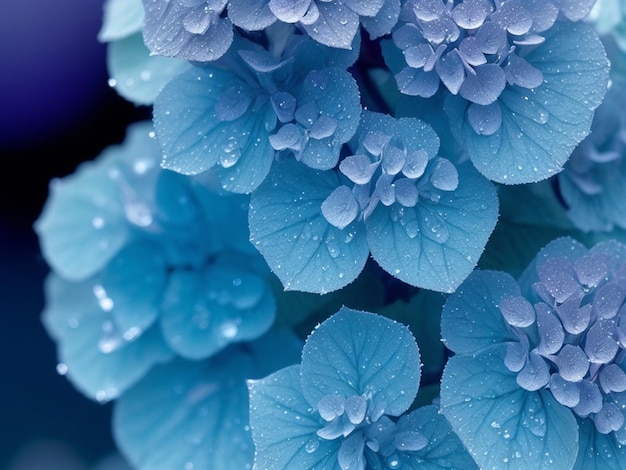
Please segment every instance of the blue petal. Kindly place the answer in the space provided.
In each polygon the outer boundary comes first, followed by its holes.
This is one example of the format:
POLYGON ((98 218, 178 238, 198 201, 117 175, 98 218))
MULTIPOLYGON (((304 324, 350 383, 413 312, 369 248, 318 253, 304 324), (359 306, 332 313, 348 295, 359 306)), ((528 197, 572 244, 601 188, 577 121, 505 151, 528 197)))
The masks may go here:
POLYGON ((443 309, 441 326, 443 341, 448 348, 459 354, 472 354, 490 346, 495 343, 519 341, 506 325, 500 306, 503 299, 520 297, 520 291, 516 281, 509 275, 505 273, 492 271, 474 271, 453 295, 449 297, 443 309))
POLYGON ((257 31, 265 29, 276 21, 276 18, 270 9, 268 0, 238 0, 228 2, 228 16, 234 25, 248 31, 257 31))
POLYGON ((146 122, 130 126, 125 142, 120 146, 111 146, 103 152, 96 162, 85 163, 73 174, 61 180, 53 180, 50 189, 50 195, 40 217, 35 224, 44 256, 55 272, 68 280, 83 280, 101 269, 127 244, 135 238, 137 229, 144 229, 146 218, 152 224, 155 192, 154 183, 160 173, 158 165, 159 153, 153 139, 149 137, 152 127, 146 122), (125 193, 122 188, 128 185, 128 179, 132 187, 125 193))
POLYGON ((197 174, 216 166, 218 175, 225 189, 240 193, 250 193, 263 181, 270 169, 275 152, 268 141, 271 130, 266 127, 266 115, 271 106, 268 102, 259 109, 250 109, 240 117, 232 121, 222 121, 217 115, 216 106, 222 94, 233 87, 255 97, 255 92, 234 74, 220 69, 207 67, 203 68, 195 67, 168 83, 158 97, 154 106, 154 120, 156 133, 163 152, 163 167, 183 174, 197 174))
POLYGON ((116 403, 113 420, 113 428, 117 444, 133 466, 140 469, 166 470, 188 466, 219 470, 243 468, 252 464, 254 449, 248 426, 248 400, 245 378, 250 376, 253 370, 250 356, 236 351, 231 357, 209 362, 189 362, 181 360, 156 368, 132 389, 125 393, 116 403))
POLYGON ((626 448, 615 439, 613 433, 607 434, 602 434, 597 431, 596 427, 591 419, 578 419, 580 430, 580 441, 577 459, 575 464, 572 470, 626 470, 626 448))
POLYGON ((300 383, 300 365, 295 365, 281 370, 263 379, 248 381, 250 397, 250 424, 256 452, 255 466, 259 468, 274 468, 278 469, 289 468, 325 468, 329 470, 340 470, 337 456, 341 441, 320 439, 316 433, 321 427, 320 418, 302 394, 300 383))
POLYGON ((332 118, 338 125, 329 136, 317 138, 313 134, 315 122, 310 130, 311 137, 300 155, 300 161, 312 168, 324 170, 333 168, 337 163, 342 145, 350 140, 357 130, 361 113, 361 109, 358 86, 349 73, 337 68, 329 68, 319 71, 312 71, 306 77, 297 95, 298 107, 303 107, 314 103, 320 113, 316 120, 332 118))
POLYGON ((116 442, 133 467, 145 470, 168 470, 193 466, 197 469, 228 470, 250 468, 253 460, 254 448, 249 427, 249 411, 248 392, 245 380, 269 373, 267 361, 274 367, 284 367, 298 360, 292 342, 271 332, 244 347, 233 346, 208 360, 199 362, 179 360, 155 368, 141 381, 119 399, 114 409, 113 430, 116 442))
POLYGON ((313 24, 303 24, 303 28, 309 35, 313 39, 327 46, 346 49, 350 49, 359 27, 359 16, 340 2, 321 2, 316 4, 319 11, 319 18, 313 24))
POLYGON ((104 4, 104 15, 102 27, 98 34, 98 40, 102 42, 107 42, 122 39, 133 34, 141 31, 144 19, 144 9, 141 0, 107 0, 104 4))
POLYGON ((554 400, 549 391, 528 392, 519 387, 514 374, 505 367, 503 361, 506 345, 492 347, 473 356, 456 356, 450 359, 443 374, 441 390, 441 404, 443 412, 459 437, 481 468, 518 468, 522 467, 548 468, 558 463, 559 468, 570 468, 574 463, 578 440, 578 427, 571 411, 554 400))
POLYGON ((305 16, 314 0, 269 0, 269 7, 273 14, 281 21, 287 23, 297 23, 305 16))
POLYGON ((251 241, 264 257, 272 270, 279 278, 287 290, 293 289, 308 292, 323 293, 339 289, 354 280, 364 267, 368 254, 367 242, 361 225, 354 223, 341 230, 329 224, 321 209, 322 204, 340 183, 336 174, 332 171, 322 172, 312 170, 292 160, 276 163, 267 181, 252 194, 249 215, 251 241))
POLYGON ((157 96, 165 84, 188 68, 189 64, 185 61, 161 56, 150 55, 149 51, 144 44, 141 33, 136 33, 126 38, 110 43, 107 52, 107 61, 110 78, 110 82, 121 96, 128 100, 140 105, 149 105, 153 104, 157 96))
POLYGON ((157 318, 160 297, 165 279, 165 269, 162 259, 152 256, 155 246, 147 244, 131 246, 113 260, 108 270, 80 283, 67 282, 52 274, 46 282, 46 308, 43 314, 43 321, 49 333, 58 342, 59 358, 68 368, 68 376, 77 387, 90 398, 105 401, 115 398, 147 373, 155 364, 169 360, 173 355, 159 334, 158 329, 151 326, 157 318))
POLYGON ((467 103, 457 97, 449 97, 446 104, 446 111, 450 118, 453 131, 464 144, 476 168, 491 180, 508 184, 515 184, 539 181, 559 172, 575 147, 589 132, 593 111, 597 107, 605 93, 608 74, 607 60, 602 45, 591 28, 583 24, 564 24, 553 27, 546 35, 546 41, 527 55, 524 59, 543 73, 544 81, 538 88, 530 89, 508 85, 498 100, 502 108, 502 125, 498 131, 490 135, 477 135, 467 119, 467 103))
POLYGON ((436 203, 421 199, 414 208, 403 208, 402 216, 394 214, 397 208, 380 205, 366 221, 368 243, 373 257, 387 272, 411 285, 444 292, 453 292, 474 268, 495 225, 498 212, 497 198, 493 187, 470 166, 466 164, 459 167, 459 186, 455 191, 442 192, 440 200, 436 203))
POLYGON ((408 409, 417 394, 420 377, 420 362, 419 351, 413 337, 407 327, 381 316, 353 310, 343 307, 339 312, 324 322, 313 331, 306 341, 302 354, 302 393, 314 408, 324 396, 338 394, 346 399, 355 395, 372 394, 372 407, 378 407, 387 415, 398 416, 408 409))
POLYGON ((145 43, 152 53, 165 56, 200 62, 213 61, 224 55, 233 41, 233 29, 230 19, 220 17, 223 9, 214 10, 207 4, 185 5, 181 3, 167 0, 157 0, 149 2, 144 2, 145 14, 143 33, 145 43))
POLYGON ((424 406, 400 418, 398 422, 398 431, 416 431, 420 433, 427 439, 428 443, 424 448, 418 451, 411 451, 399 452, 403 467, 413 470, 434 470, 446 468, 467 469, 474 469, 478 467, 450 426, 448 422, 435 406, 424 406))
POLYGON ((275 300, 265 280, 249 270, 231 261, 232 255, 228 255, 229 261, 223 259, 211 265, 202 272, 187 270, 174 271, 171 275, 163 299, 161 325, 164 337, 172 349, 185 358, 194 359, 207 358, 232 343, 254 339, 267 331, 272 325, 275 315, 275 300))
POLYGON ((385 0, 383 5, 375 16, 371 17, 361 17, 361 23, 367 32, 368 32, 371 39, 375 39, 389 33, 397 23, 401 9, 400 0, 385 0))

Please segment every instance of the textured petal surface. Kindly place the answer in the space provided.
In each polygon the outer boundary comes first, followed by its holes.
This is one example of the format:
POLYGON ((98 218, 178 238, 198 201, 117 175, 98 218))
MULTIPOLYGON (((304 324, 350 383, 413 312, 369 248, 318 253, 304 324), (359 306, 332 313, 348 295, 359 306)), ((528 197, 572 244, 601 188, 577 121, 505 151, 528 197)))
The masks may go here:
POLYGON ((558 462, 558 467, 571 468, 576 457, 572 450, 578 448, 578 428, 574 416, 569 409, 557 403, 548 391, 528 392, 520 388, 515 379, 515 374, 510 372, 503 364, 504 346, 498 346, 473 356, 458 356, 451 358, 447 365, 442 379, 441 398, 442 409, 457 434, 481 468, 514 469, 529 465, 535 468, 546 468, 558 462))
POLYGON ((467 119, 467 103, 458 97, 452 97, 447 101, 446 108, 455 134, 466 146, 473 163, 480 172, 492 180, 507 184, 515 184, 539 181, 559 172, 575 147, 589 132, 594 109, 599 105, 605 93, 608 74, 607 61, 602 45, 591 28, 583 24, 566 24, 552 27, 546 35, 546 41, 525 57, 527 62, 542 72, 544 80, 540 87, 531 89, 508 85, 498 100, 502 108, 502 125, 498 131, 490 135, 477 135, 467 119))
POLYGON ((279 278, 285 288, 311 292, 323 293, 339 289, 354 280, 362 270, 369 252, 362 226, 354 223, 341 230, 329 224, 321 209, 323 203, 339 184, 339 180, 334 172, 321 172, 310 169, 294 161, 286 161, 275 165, 268 179, 251 197, 249 220, 252 243, 262 254, 272 270, 279 278))
POLYGON ((385 415, 398 416, 409 408, 418 390, 420 377, 420 362, 419 351, 413 337, 407 327, 381 316, 352 310, 345 307, 314 330, 307 340, 302 353, 302 392, 310 404, 315 407, 325 395, 335 394, 348 398, 354 395, 371 394, 373 406, 383 407, 385 415))

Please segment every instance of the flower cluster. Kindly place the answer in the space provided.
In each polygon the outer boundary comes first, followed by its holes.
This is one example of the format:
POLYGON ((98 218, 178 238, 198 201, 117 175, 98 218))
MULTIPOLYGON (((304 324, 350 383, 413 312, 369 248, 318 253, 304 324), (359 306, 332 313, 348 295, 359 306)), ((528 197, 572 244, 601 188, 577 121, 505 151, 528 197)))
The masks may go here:
POLYGON ((474 468, 474 464, 446 422, 433 406, 423 407, 405 415, 417 393, 420 376, 420 356, 416 343, 407 328, 389 319, 369 313, 342 308, 313 331, 305 343, 301 364, 283 369, 261 380, 249 381, 252 434, 256 447, 255 468, 334 468, 344 470, 363 470, 367 468, 412 469, 426 464, 435 468, 474 468), (278 425, 275 420, 276 409, 283 415, 278 425))
POLYGON ((584 468, 613 452, 623 458, 626 428, 623 412, 626 388, 626 337, 624 333, 626 288, 624 275, 626 263, 626 246, 615 242, 600 243, 589 250, 573 239, 561 238, 542 249, 518 282, 505 273, 484 271, 474 272, 445 305, 442 321, 442 335, 447 346, 458 354, 448 362, 442 381, 442 409, 480 466, 492 468, 498 462, 523 457, 526 464, 531 460, 541 467, 559 459, 567 469, 576 462, 584 468), (480 400, 484 419, 480 422, 469 420, 475 400, 480 400), (581 442, 579 454, 573 454, 561 442, 567 437, 571 444, 581 442), (582 443, 593 442, 599 454, 590 456, 582 443), (468 388, 459 394, 458 386, 468 378, 468 373, 474 376, 468 388), (487 445, 491 450, 488 454, 480 453, 487 445), (581 422, 580 438, 576 420, 581 422))
POLYGON ((115 401, 113 429, 117 444, 132 465, 140 469, 213 468, 373 470, 407 468, 621 468, 626 457, 626 244, 626 235, 624 184, 624 52, 595 29, 620 37, 621 11, 607 27, 611 1, 568 0, 106 0, 100 40, 108 42, 109 84, 135 104, 153 106, 153 122, 131 126, 126 142, 51 185, 51 195, 36 226, 43 254, 53 271, 47 281, 43 323, 59 346, 59 370, 90 398, 115 401), (373 311, 409 324, 421 344, 422 356, 408 328, 373 311))

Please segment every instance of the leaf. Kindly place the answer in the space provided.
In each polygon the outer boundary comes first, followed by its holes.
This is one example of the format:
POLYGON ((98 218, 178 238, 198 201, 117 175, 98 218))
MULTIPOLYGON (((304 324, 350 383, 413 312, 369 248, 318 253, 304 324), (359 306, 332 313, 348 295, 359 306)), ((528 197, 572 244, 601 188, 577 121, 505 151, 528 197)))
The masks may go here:
POLYGON ((554 25, 545 35, 545 42, 538 46, 524 57, 527 62, 542 72, 544 80, 541 86, 531 89, 508 85, 499 97, 498 102, 502 108, 502 124, 499 130, 489 136, 476 134, 467 117, 468 102, 460 97, 448 96, 445 107, 454 134, 466 147, 472 161, 478 170, 489 179, 506 184, 518 184, 543 180, 559 172, 576 146, 589 132, 594 110, 600 103, 605 93, 608 76, 607 60, 602 44, 590 26, 579 23, 575 24, 562 22, 554 25))
POLYGON ((252 243, 261 253, 272 270, 279 278, 287 290, 322 293, 336 290, 352 282, 362 270, 369 254, 362 226, 354 222, 342 230, 329 224, 321 210, 322 203, 339 184, 339 179, 333 171, 322 172, 310 169, 292 160, 276 163, 269 177, 259 189, 252 194, 250 205, 249 220, 252 243))
POLYGON ((441 197, 437 203, 421 198, 414 208, 386 207, 380 204, 366 221, 368 243, 374 259, 388 272, 408 284, 442 292, 453 292, 474 268, 496 223, 498 211, 497 197, 493 186, 467 165, 458 166, 459 184, 455 191, 440 192, 441 197))
POLYGON ((354 395, 361 396, 371 394, 373 406, 380 406, 386 415, 398 416, 408 409, 417 394, 420 377, 420 360, 419 351, 414 339, 407 327, 381 316, 365 312, 360 312, 343 307, 337 313, 317 327, 307 339, 302 354, 302 393, 314 408, 325 395, 336 394, 346 399, 354 395))
POLYGON ((225 190, 240 193, 250 193, 261 183, 268 173, 273 161, 274 151, 269 142, 269 131, 266 120, 272 112, 269 102, 257 110, 249 109, 240 117, 231 121, 221 121, 216 114, 216 106, 222 94, 233 88, 240 93, 255 96, 255 91, 231 72, 212 67, 193 67, 167 84, 157 98, 154 105, 154 121, 156 134, 163 153, 162 167, 184 174, 199 174, 214 166, 225 190))
POLYGON ((457 354, 474 354, 497 343, 502 343, 519 340, 510 330, 507 326, 499 306, 501 301, 506 298, 520 296, 520 290, 515 280, 509 274, 493 271, 473 271, 454 294, 449 297, 444 306, 441 325, 443 342, 446 346, 457 354))
POLYGON ((322 426, 320 417, 302 395, 300 383, 300 365, 294 365, 281 370, 262 379, 248 381, 250 397, 250 424, 256 452, 255 468, 300 468, 304 469, 323 468, 330 470, 340 470, 337 456, 341 441, 320 439, 316 433, 322 426))
POLYGON ((548 468, 556 464, 561 468, 571 468, 574 463, 578 446, 578 428, 573 414, 570 409, 559 404, 548 390, 529 392, 520 388, 516 381, 516 374, 509 371, 504 364, 505 345, 490 348, 473 356, 454 356, 449 361, 442 378, 441 399, 442 411, 465 446, 481 468, 511 469, 516 468, 548 468))
POLYGON ((151 55, 143 42, 142 34, 139 32, 110 43, 107 50, 107 65, 111 79, 108 83, 113 83, 116 91, 124 98, 138 105, 149 105, 153 104, 157 96, 165 84, 190 66, 188 62, 163 56, 151 55))

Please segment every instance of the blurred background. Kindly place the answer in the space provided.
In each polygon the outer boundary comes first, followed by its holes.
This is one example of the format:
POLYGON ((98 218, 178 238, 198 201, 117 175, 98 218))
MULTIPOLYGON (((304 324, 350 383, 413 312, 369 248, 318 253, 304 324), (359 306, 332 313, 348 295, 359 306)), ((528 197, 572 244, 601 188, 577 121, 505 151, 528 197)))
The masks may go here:
POLYGON ((107 86, 106 47, 95 40, 101 21, 103 0, 3 0, 0 20, 0 196, 0 470, 62 470, 120 468, 118 460, 104 460, 115 451, 110 431, 111 407, 99 405, 85 398, 63 377, 56 373, 56 347, 44 330, 40 320, 43 303, 42 283, 48 269, 41 256, 32 226, 46 199, 50 179, 70 174, 81 161, 92 159, 107 145, 121 142, 128 123, 150 116, 150 111, 127 103, 107 86))

